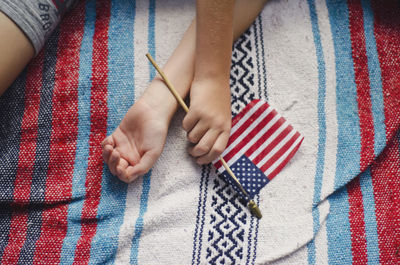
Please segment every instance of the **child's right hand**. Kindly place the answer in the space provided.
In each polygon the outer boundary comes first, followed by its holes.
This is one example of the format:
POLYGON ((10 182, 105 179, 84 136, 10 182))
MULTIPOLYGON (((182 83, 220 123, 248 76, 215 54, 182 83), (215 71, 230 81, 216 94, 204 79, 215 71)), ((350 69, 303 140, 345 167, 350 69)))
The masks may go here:
POLYGON ((195 81, 192 84, 190 94, 190 106, 189 111, 183 121, 183 128, 187 133, 189 141, 194 144, 189 150, 189 154, 196 158, 197 164, 206 164, 211 162, 217 158, 224 150, 227 144, 229 138, 231 126, 231 102, 230 94, 229 79, 221 77, 221 78, 214 77, 195 81))

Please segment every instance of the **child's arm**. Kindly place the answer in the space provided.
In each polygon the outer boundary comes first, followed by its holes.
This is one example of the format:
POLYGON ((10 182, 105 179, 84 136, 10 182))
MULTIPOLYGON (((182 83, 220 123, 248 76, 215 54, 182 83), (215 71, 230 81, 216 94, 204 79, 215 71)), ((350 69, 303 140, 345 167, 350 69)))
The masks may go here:
POLYGON ((224 150, 229 138, 231 123, 230 90, 230 70, 232 41, 238 37, 254 20, 266 2, 266 0, 239 1, 229 0, 197 0, 197 15, 195 73, 190 92, 190 109, 183 122, 183 128, 188 132, 188 139, 195 145, 188 151, 192 156, 196 157, 199 164, 209 163, 217 158, 224 150))
POLYGON ((28 39, 22 31, 18 27, 15 23, 0 11, 0 80, 0 97, 15 79, 34 55, 34 49, 32 45, 28 39))
POLYGON ((47 39, 58 24, 62 16, 78 2, 78 0, 66 0, 62 1, 44 0, 27 1, 13 0, 0 0, 0 96, 1 96, 36 53, 37 55, 47 39))
POLYGON ((235 0, 223 0, 219 1, 209 0, 197 0, 197 13, 195 73, 190 93, 190 109, 183 122, 183 128, 187 131, 189 141, 196 145, 188 150, 192 156, 196 157, 199 164, 206 164, 217 158, 223 151, 227 143, 229 137, 231 122, 230 87, 229 84, 230 68, 233 36, 233 20, 235 0))

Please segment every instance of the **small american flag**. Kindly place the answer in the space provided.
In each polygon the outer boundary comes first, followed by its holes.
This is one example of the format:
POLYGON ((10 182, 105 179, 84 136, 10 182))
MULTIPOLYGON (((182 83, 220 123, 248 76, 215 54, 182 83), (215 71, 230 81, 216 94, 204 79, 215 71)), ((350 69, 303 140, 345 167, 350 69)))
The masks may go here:
POLYGON ((227 146, 222 156, 248 194, 246 197, 236 183, 224 168, 220 160, 215 160, 213 163, 216 167, 219 173, 224 176, 227 181, 232 184, 236 191, 248 200, 253 198, 270 180, 277 175, 293 156, 301 145, 303 138, 300 133, 293 128, 277 111, 261 100, 253 100, 237 115, 233 118, 231 133, 227 146))

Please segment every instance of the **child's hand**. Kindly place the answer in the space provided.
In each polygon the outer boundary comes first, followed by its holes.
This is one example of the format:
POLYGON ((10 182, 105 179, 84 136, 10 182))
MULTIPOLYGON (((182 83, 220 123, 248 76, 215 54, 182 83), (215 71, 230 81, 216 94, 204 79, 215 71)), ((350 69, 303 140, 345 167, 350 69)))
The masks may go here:
POLYGON ((229 81, 224 78, 210 78, 210 79, 193 82, 190 93, 190 107, 188 112, 183 121, 183 127, 187 134, 189 141, 195 145, 189 149, 189 154, 196 158, 197 163, 202 164, 206 164, 211 162, 217 158, 224 150, 229 139, 231 124, 231 115, 230 92, 229 81))
POLYGON ((125 182, 131 182, 141 175, 143 175, 149 171, 160 155, 164 146, 168 128, 169 119, 163 111, 159 111, 150 104, 142 97, 131 107, 117 129, 102 142, 103 150, 103 160, 107 163, 112 174, 116 175, 119 179, 125 182))

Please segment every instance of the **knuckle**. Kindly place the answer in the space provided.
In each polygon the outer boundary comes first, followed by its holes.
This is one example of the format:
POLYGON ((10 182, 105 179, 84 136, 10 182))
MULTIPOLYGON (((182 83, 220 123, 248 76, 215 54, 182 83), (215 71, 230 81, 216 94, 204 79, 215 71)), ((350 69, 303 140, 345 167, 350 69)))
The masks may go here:
POLYGON ((196 151, 200 153, 206 153, 208 152, 210 148, 206 145, 200 145, 196 148, 197 150, 196 151))
POLYGON ((159 158, 162 152, 162 150, 156 150, 151 154, 151 158, 154 160, 158 159, 158 156, 159 158))
POLYGON ((195 117, 203 119, 208 119, 212 118, 212 116, 206 109, 197 107, 193 107, 192 114, 195 117))
POLYGON ((231 122, 229 121, 225 123, 223 129, 223 131, 227 133, 229 135, 230 134, 231 126, 231 122))
POLYGON ((223 146, 217 146, 213 148, 213 153, 215 156, 216 157, 223 153, 224 149, 224 148, 221 147, 223 146))
POLYGON ((183 118, 185 119, 182 121, 182 126, 185 131, 188 131, 188 122, 187 118, 183 118))
POLYGON ((215 127, 220 129, 222 131, 229 131, 230 129, 230 122, 229 120, 224 118, 225 117, 214 117, 214 119, 213 123, 215 127))
POLYGON ((214 121, 214 125, 219 128, 223 129, 225 125, 226 122, 220 117, 216 117, 214 121))
POLYGON ((193 133, 189 133, 188 136, 188 140, 193 143, 197 143, 198 140, 196 135, 193 133))

